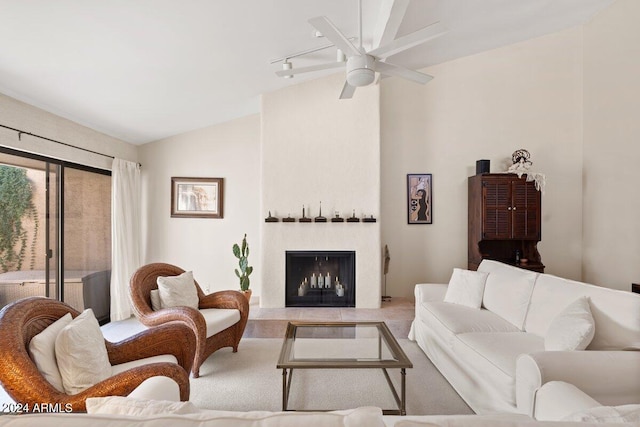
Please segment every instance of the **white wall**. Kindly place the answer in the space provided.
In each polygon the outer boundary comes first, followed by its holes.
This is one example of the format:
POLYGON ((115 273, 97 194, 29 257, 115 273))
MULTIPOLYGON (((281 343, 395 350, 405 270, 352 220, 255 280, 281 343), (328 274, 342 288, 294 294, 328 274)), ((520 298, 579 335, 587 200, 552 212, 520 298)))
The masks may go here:
POLYGON ((411 297, 416 282, 448 282, 453 267, 467 268, 467 178, 475 173, 475 160, 491 159, 491 172, 504 172, 513 151, 522 147, 532 152, 533 170, 547 174, 547 186, 543 201, 542 241, 539 248, 547 272, 574 279, 581 278, 582 214, 582 36, 580 27, 441 64, 424 70, 436 78, 423 87, 397 78, 382 79, 381 108, 382 244, 389 244, 391 259, 388 277, 388 295, 411 297), (408 225, 406 209, 406 173, 433 173, 433 225, 408 225))
POLYGON ((584 280, 607 287, 629 290, 632 283, 640 283, 640 190, 638 184, 638 163, 640 159, 640 25, 640 3, 636 0, 619 0, 584 27, 584 94, 585 100, 584 123, 584 253, 583 272, 584 280))
MULTIPOLYGON (((0 93, 0 124, 13 128, 101 153, 131 161, 137 161, 137 147, 45 111, 0 93)), ((111 170, 112 159, 108 157, 97 155, 38 138, 25 135, 19 140, 16 132, 0 127, 0 145, 7 147, 107 170, 111 170)))
POLYGON ((143 215, 147 220, 144 228, 146 234, 144 263, 157 262, 166 262, 194 272, 195 277, 203 288, 213 291, 240 288, 234 272, 238 260, 232 254, 232 244, 240 243, 245 232, 251 250, 249 261, 255 272, 250 276, 252 289, 256 295, 260 293, 260 245, 259 222, 261 215, 259 207, 260 181, 260 116, 253 115, 229 122, 142 145, 140 149, 143 183, 143 215), (170 197, 171 177, 224 177, 224 219, 187 218, 170 218, 170 197))
MULTIPOLYGON (((374 86, 358 89, 352 100, 338 100, 345 74, 339 73, 331 76, 296 85, 262 96, 262 218, 267 217, 269 209, 274 216, 301 216, 303 204, 307 207, 306 217, 317 217, 321 201, 323 216, 328 217, 337 209, 343 217, 355 210, 357 216, 372 215, 378 218, 380 201, 380 173, 379 86, 374 86)), ((285 307, 285 250, 356 250, 356 308, 377 308, 380 304, 380 223, 262 223, 263 287, 261 302, 262 307, 285 307)))

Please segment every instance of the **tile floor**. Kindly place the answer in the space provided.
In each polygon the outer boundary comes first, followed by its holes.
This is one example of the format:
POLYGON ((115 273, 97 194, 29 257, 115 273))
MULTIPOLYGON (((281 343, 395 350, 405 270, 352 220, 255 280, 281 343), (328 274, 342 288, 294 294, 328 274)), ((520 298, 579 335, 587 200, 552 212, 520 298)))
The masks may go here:
POLYGON ((390 300, 383 302, 381 309, 332 308, 296 307, 271 309, 267 308, 260 308, 258 304, 251 303, 249 317, 244 335, 245 337, 260 338, 283 338, 287 323, 292 320, 307 321, 384 321, 397 338, 407 338, 410 326, 414 316, 414 304, 410 299, 395 297, 390 300))

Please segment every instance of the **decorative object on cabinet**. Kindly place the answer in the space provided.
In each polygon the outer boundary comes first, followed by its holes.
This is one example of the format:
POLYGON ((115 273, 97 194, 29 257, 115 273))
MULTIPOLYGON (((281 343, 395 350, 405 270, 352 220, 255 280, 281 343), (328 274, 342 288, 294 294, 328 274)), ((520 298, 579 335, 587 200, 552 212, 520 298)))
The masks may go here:
POLYGON ((476 163, 476 174, 489 173, 490 171, 490 160, 477 160, 476 163))
POLYGON ((536 189, 544 193, 544 189, 546 182, 545 174, 533 172, 530 170, 533 163, 530 159, 531 155, 526 149, 517 149, 512 155, 512 165, 508 168, 507 173, 517 174, 519 178, 526 174, 527 181, 534 181, 535 183, 536 189))
POLYGON ((171 177, 171 217, 196 218, 223 218, 223 178, 197 178, 171 177))
POLYGON ((432 190, 432 174, 407 174, 407 194, 408 224, 432 224, 433 207, 432 190))
POLYGON ((541 240, 541 193, 536 189, 535 184, 524 177, 517 177, 512 174, 483 174, 469 177, 468 182, 468 269, 476 270, 482 259, 491 259, 518 266, 532 271, 545 272, 536 244, 541 240))

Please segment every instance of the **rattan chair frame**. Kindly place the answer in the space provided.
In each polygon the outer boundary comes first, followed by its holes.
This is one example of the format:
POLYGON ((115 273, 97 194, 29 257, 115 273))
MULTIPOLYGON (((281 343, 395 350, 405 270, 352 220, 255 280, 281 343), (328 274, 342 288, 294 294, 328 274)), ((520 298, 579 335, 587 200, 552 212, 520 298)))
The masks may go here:
POLYGON ((174 322, 166 324, 162 327, 145 330, 122 341, 113 343, 105 340, 109 361, 114 365, 158 355, 174 355, 179 364, 169 362, 153 363, 133 368, 108 378, 77 394, 69 395, 58 390, 46 380, 40 372, 28 353, 28 346, 31 339, 68 312, 75 318, 81 313, 63 302, 43 297, 29 297, 14 302, 4 307, 0 313, 0 382, 10 397, 19 403, 32 405, 37 404, 61 404, 63 408, 75 411, 86 411, 85 400, 90 397, 117 396, 127 396, 145 380, 157 376, 164 376, 173 379, 179 386, 181 401, 188 401, 190 392, 189 373, 191 368, 195 346, 195 337, 191 331, 182 324, 174 322))
POLYGON ((194 331, 196 338, 196 349, 191 373, 194 378, 198 378, 201 365, 210 355, 219 349, 231 346, 233 352, 237 352, 239 343, 246 327, 249 311, 249 304, 246 298, 241 292, 232 290, 220 291, 209 294, 204 293, 196 280, 195 282, 199 300, 199 309, 217 308, 236 309, 240 312, 240 319, 237 323, 210 337, 206 337, 206 321, 198 309, 183 306, 166 308, 155 311, 151 308, 150 291, 157 288, 157 278, 180 275, 186 271, 179 267, 165 263, 152 263, 139 268, 132 277, 130 283, 130 296, 134 313, 144 325, 152 327, 175 321, 182 322, 194 331))

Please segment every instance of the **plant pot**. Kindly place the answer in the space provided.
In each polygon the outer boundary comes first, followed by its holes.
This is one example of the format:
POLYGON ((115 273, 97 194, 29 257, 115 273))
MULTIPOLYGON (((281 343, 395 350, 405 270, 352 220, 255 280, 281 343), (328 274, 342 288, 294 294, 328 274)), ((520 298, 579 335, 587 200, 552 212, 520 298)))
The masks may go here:
POLYGON ((240 291, 245 297, 250 304, 251 301, 252 291, 253 290, 249 289, 245 291, 240 291))

